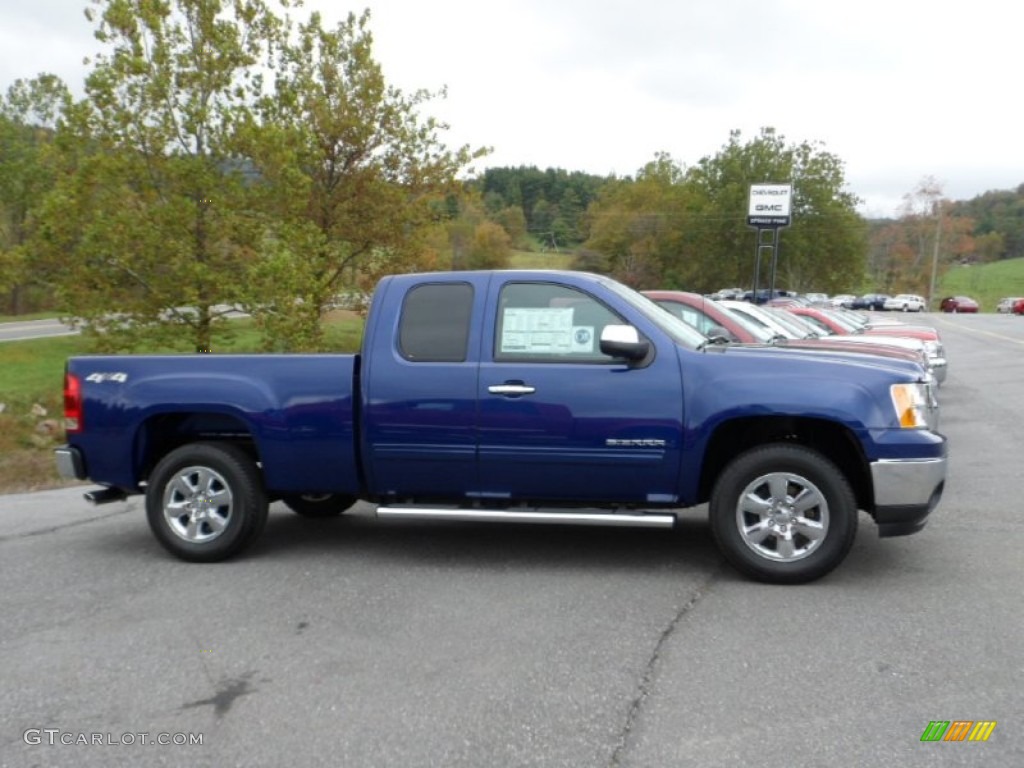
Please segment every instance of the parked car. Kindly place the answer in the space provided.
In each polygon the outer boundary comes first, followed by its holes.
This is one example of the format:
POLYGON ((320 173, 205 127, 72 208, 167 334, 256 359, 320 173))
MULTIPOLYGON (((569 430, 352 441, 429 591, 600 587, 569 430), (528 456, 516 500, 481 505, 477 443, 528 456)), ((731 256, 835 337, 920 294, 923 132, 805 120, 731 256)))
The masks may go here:
POLYGON ((883 308, 888 311, 919 312, 924 311, 927 306, 927 302, 922 296, 909 294, 899 294, 886 300, 884 304, 883 308))
POLYGON ((713 299, 741 299, 744 293, 744 289, 737 287, 732 288, 724 288, 711 295, 713 299))
POLYGON ((829 304, 835 308, 844 308, 848 309, 851 308, 853 303, 857 297, 851 294, 838 294, 829 299, 829 304))
POLYGON ((979 310, 979 304, 972 298, 965 296, 950 296, 942 299, 940 306, 941 311, 949 313, 977 313, 979 310))
POLYGON ((745 302, 724 301, 719 303, 731 312, 765 328, 781 339, 792 340, 783 342, 777 339, 772 343, 789 345, 798 342, 801 348, 811 341, 849 344, 857 347, 857 351, 875 353, 870 347, 889 347, 910 351, 932 376, 937 386, 945 379, 945 358, 940 356, 941 347, 918 338, 907 336, 867 335, 850 329, 846 334, 836 333, 823 324, 813 322, 812 318, 800 316, 787 308, 774 308, 753 305, 745 302))
POLYGON ((996 307, 997 313, 1012 313, 1020 315, 1024 315, 1024 297, 1005 297, 1000 300, 996 307))
POLYGON ((856 298, 851 304, 850 308, 854 309, 871 310, 885 310, 885 301, 891 297, 889 295, 880 293, 869 293, 856 298))
POLYGON ((849 313, 851 317, 846 317, 840 311, 801 307, 786 307, 787 311, 812 323, 817 327, 843 338, 853 337, 878 341, 885 339, 914 339, 923 344, 930 368, 938 383, 942 383, 946 377, 948 363, 939 332, 931 326, 896 323, 874 324, 862 321, 856 313, 849 313))
POLYGON ((815 338, 793 334, 788 335, 759 320, 763 312, 744 304, 753 314, 747 315, 732 311, 721 303, 707 299, 698 294, 679 291, 664 290, 642 292, 657 304, 705 335, 713 342, 727 341, 744 344, 769 344, 794 349, 803 349, 846 354, 869 354, 912 361, 920 365, 925 370, 933 373, 923 346, 917 349, 894 345, 887 339, 871 344, 869 339, 834 336, 815 338))
POLYGON ((745 291, 738 299, 759 305, 764 304, 773 299, 785 298, 790 295, 788 291, 777 289, 772 290, 768 289, 759 289, 756 291, 745 291))

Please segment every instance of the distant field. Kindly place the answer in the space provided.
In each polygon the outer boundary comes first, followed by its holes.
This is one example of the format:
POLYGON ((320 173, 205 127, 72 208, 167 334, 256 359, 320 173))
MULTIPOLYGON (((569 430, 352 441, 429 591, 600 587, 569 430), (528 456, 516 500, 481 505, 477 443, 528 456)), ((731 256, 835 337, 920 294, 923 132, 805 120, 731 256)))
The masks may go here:
POLYGON ((514 251, 510 261, 510 268, 517 269, 569 269, 575 254, 561 252, 548 252, 542 253, 538 252, 514 251))
POLYGON ((978 301, 983 312, 994 312, 996 305, 1001 298, 1009 296, 1024 296, 1024 259, 1018 258, 982 265, 952 267, 943 277, 937 299, 949 295, 966 295, 978 301))

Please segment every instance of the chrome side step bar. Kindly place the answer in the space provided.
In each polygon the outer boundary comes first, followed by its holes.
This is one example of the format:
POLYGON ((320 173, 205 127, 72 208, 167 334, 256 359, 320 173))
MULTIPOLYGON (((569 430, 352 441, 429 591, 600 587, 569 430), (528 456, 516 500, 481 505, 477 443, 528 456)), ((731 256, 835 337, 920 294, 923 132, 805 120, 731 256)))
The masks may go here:
POLYGON ((530 511, 447 508, 429 508, 406 506, 381 506, 376 508, 376 515, 383 518, 427 519, 478 522, 532 523, 661 528, 673 527, 676 517, 671 514, 658 514, 644 513, 628 514, 595 512, 575 512, 560 510, 544 511, 540 510, 530 511))

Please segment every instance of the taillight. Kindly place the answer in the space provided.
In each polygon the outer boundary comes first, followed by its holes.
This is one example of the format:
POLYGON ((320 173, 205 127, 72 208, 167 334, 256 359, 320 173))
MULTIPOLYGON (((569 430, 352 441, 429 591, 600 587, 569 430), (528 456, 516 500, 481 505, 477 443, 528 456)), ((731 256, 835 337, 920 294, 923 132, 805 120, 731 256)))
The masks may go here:
POLYGON ((81 384, 79 378, 71 373, 65 372, 64 383, 64 428, 66 433, 76 433, 81 431, 83 425, 82 418, 82 399, 81 384))

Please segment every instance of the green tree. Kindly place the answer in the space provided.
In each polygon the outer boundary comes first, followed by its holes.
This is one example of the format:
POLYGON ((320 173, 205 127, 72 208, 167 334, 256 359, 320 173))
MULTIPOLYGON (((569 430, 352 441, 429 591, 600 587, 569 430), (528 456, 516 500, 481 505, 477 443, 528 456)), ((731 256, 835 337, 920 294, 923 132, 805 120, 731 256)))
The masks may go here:
POLYGON ((333 295, 354 285, 367 290, 382 273, 424 267, 427 235, 436 221, 439 201, 459 191, 455 175, 487 150, 447 149, 438 136, 448 126, 418 114, 421 106, 444 93, 419 90, 409 95, 387 85, 381 67, 373 58, 369 10, 358 16, 351 14, 333 29, 325 29, 318 13, 277 45, 272 91, 242 125, 242 153, 254 164, 260 182, 254 186, 260 207, 274 223, 272 232, 265 233, 276 245, 260 258, 249 303, 271 339, 289 338, 295 348, 317 349, 322 345, 319 317, 333 295))
POLYGON ((215 323, 224 316, 221 306, 239 302, 257 242, 244 240, 260 229, 250 225, 246 167, 234 154, 233 127, 261 86, 260 68, 279 36, 280 22, 261 0, 94 0, 87 17, 96 23, 96 38, 108 48, 98 55, 86 81, 86 98, 69 110, 64 147, 67 174, 47 203, 42 234, 53 261, 63 266, 57 283, 65 307, 91 331, 104 331, 103 344, 109 348, 130 348, 143 339, 204 350, 211 348, 215 323))
POLYGON ((524 250, 529 248, 529 239, 527 231, 526 219, 521 207, 517 206, 508 206, 493 214, 493 221, 503 227, 508 234, 513 248, 524 250))
POLYGON ((486 221, 477 226, 473 234, 472 244, 469 250, 467 268, 472 269, 504 269, 508 267, 511 250, 509 235, 501 226, 492 222, 486 221))
MULTIPOLYGON (((968 217, 975 222, 973 233, 978 239, 996 233, 1001 239, 1002 246, 995 258, 1000 259, 1024 257, 1024 185, 1020 185, 1014 190, 989 191, 969 201, 952 205, 949 211, 952 217, 968 217)), ((988 237, 985 242, 989 248, 998 241, 988 237)))
POLYGON ((687 259, 682 245, 691 205, 690 192, 683 184, 683 170, 667 154, 660 154, 639 172, 635 181, 627 179, 606 183, 595 202, 590 205, 585 217, 589 237, 584 244, 583 253, 587 255, 576 262, 580 267, 593 269, 602 263, 594 254, 602 254, 609 273, 635 288, 677 287, 688 284, 695 277, 688 272, 693 259, 687 259))
POLYGON ((686 184, 691 185, 700 202, 696 225, 688 234, 689 251, 702 262, 698 273, 714 280, 699 279, 692 288, 701 291, 711 290, 715 284, 751 284, 756 246, 756 233, 745 224, 750 185, 773 182, 793 184, 792 225, 781 232, 777 248, 779 285, 793 290, 834 292, 862 282, 867 248, 865 224, 856 211, 858 199, 846 189, 843 162, 817 143, 805 142, 792 146, 772 128, 763 128, 753 140, 743 142, 739 131, 733 131, 726 145, 716 155, 703 158, 686 173, 686 184))
POLYGON ((56 182, 53 151, 56 124, 70 97, 66 87, 56 76, 44 74, 32 80, 19 80, 14 83, 0 102, 0 292, 7 292, 6 300, 0 300, 0 309, 16 315, 26 308, 26 294, 30 288, 42 289, 41 283, 44 273, 30 245, 31 219, 45 195, 51 191, 56 182))

